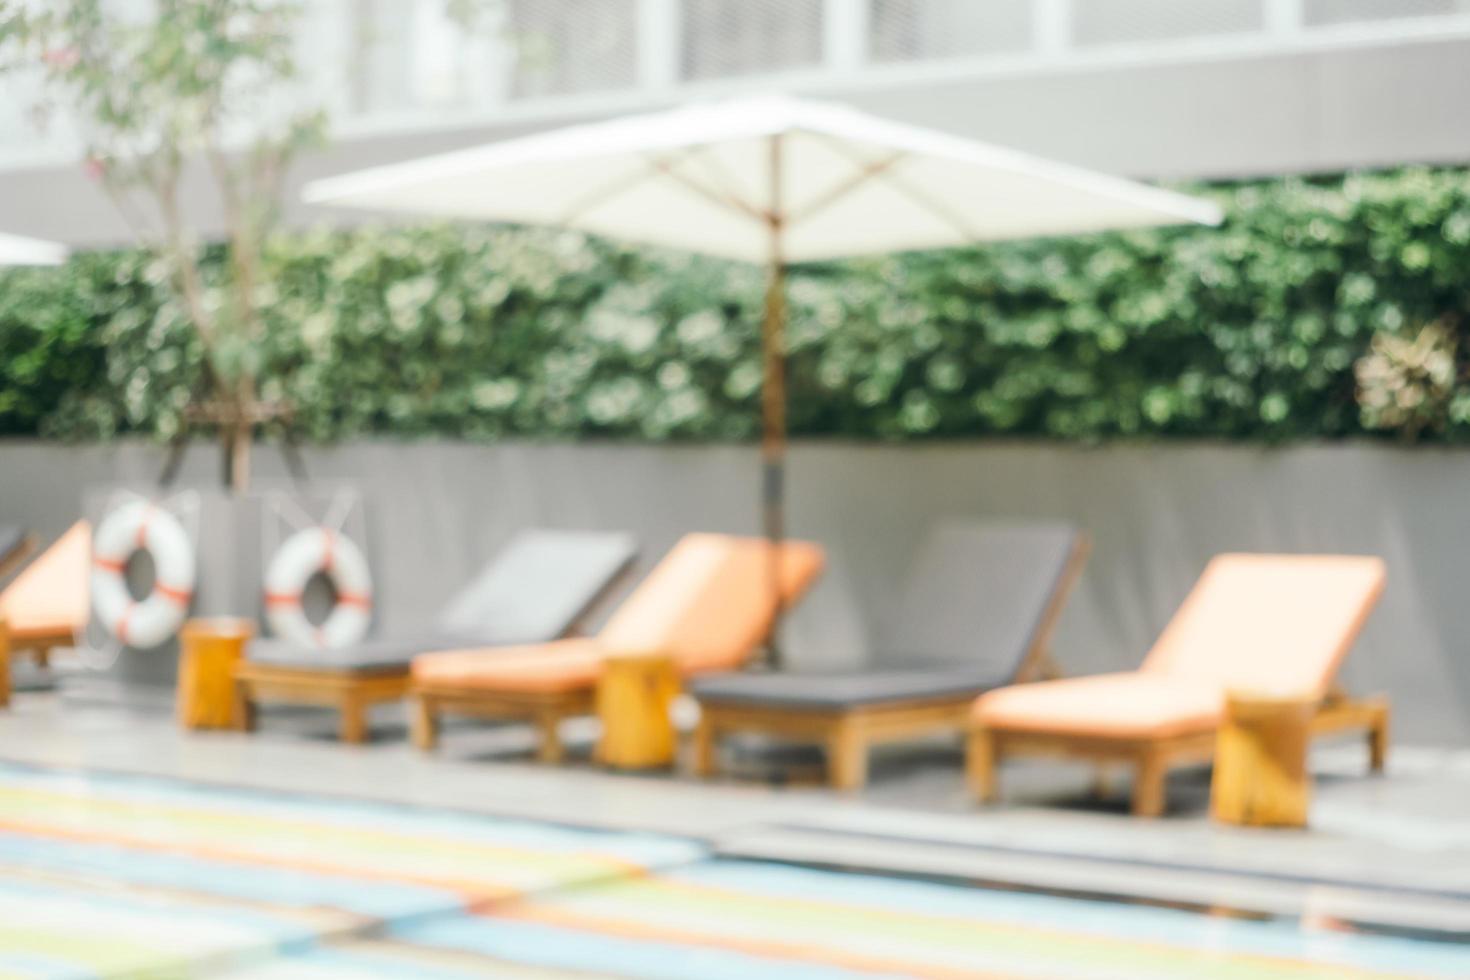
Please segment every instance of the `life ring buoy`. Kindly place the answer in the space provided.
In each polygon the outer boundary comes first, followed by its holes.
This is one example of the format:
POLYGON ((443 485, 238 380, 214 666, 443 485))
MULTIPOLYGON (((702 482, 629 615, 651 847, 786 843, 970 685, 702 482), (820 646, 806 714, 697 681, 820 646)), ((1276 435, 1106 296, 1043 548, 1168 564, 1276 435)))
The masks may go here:
POLYGON ((192 542, 176 516, 144 499, 119 506, 102 520, 94 536, 91 581, 92 603, 98 620, 107 631, 124 645, 140 648, 155 647, 172 637, 184 622, 192 599, 196 580, 196 563, 192 542), (154 564, 154 584, 148 596, 141 600, 133 599, 125 578, 128 561, 140 550, 148 552, 154 564))
POLYGON ((372 584, 368 565, 361 551, 351 540, 328 528, 314 527, 298 531, 285 541, 270 562, 265 577, 266 618, 277 635, 301 644, 322 649, 338 648, 362 641, 370 630, 372 615, 372 584), (317 574, 328 576, 336 592, 336 603, 321 625, 313 625, 307 617, 302 604, 303 593, 310 579, 317 574))

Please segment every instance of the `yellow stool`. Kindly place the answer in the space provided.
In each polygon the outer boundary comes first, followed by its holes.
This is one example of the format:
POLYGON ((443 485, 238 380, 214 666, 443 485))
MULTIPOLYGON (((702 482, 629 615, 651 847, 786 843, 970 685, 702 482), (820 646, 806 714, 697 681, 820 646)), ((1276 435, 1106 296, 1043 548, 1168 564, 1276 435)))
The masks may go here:
POLYGON ((233 728, 238 726, 234 672, 255 629, 249 621, 235 618, 191 619, 181 629, 181 648, 176 705, 179 724, 186 729, 233 728))
POLYGON ((598 762, 611 767, 637 769, 669 766, 675 761, 677 736, 670 714, 670 708, 680 689, 679 677, 671 658, 663 654, 630 654, 607 658, 597 689, 596 704, 603 731, 596 752, 598 762))
POLYGON ((1307 822, 1311 785, 1306 763, 1311 723, 1319 703, 1310 697, 1239 691, 1227 694, 1224 720, 1218 732, 1211 792, 1212 814, 1217 821, 1247 826, 1272 827, 1304 827, 1307 822))

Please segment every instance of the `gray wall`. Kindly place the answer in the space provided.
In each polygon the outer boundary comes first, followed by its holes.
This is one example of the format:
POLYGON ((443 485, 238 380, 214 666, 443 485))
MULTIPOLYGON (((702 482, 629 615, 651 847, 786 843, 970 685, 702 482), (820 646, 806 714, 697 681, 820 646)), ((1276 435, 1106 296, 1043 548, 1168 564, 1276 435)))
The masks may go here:
MULTIPOLYGON (((882 446, 824 443, 798 445, 792 451, 790 528, 827 546, 832 565, 821 587, 790 622, 786 639, 793 660, 811 665, 855 662, 869 654, 864 640, 889 612, 896 584, 928 523, 942 516, 1069 518, 1094 534, 1094 555, 1059 629, 1056 654, 1068 673, 1134 667, 1211 554, 1230 549, 1375 553, 1390 564, 1390 588, 1345 671, 1350 687, 1393 694, 1398 731, 1408 740, 1470 744, 1470 606, 1465 593, 1470 565, 1470 451, 1347 446, 1268 450, 1198 445, 1091 449, 1021 444, 882 446)), ((646 560, 656 557, 687 529, 755 532, 756 455, 747 448, 363 443, 309 454, 308 465, 317 482, 354 481, 363 488, 383 626, 407 625, 430 617, 447 589, 461 581, 516 528, 529 524, 632 529, 643 538, 646 560)), ((76 447, 0 441, 0 519, 56 534, 80 513, 84 489, 112 483, 147 481, 161 468, 160 450, 144 445, 76 447)), ((207 487, 217 474, 217 454, 201 446, 187 460, 184 482, 207 487)), ((257 463, 262 483, 278 482, 286 472, 272 449, 261 449, 257 463)))

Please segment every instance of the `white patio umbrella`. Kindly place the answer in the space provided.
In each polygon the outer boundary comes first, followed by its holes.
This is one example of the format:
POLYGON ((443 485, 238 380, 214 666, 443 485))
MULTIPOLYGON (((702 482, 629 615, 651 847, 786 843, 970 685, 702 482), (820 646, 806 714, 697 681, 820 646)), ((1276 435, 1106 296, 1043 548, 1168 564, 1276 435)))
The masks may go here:
POLYGON ((57 265, 65 261, 68 253, 65 246, 47 241, 15 235, 0 233, 0 266, 33 265, 57 265))
POLYGON ((785 272, 790 264, 878 253, 965 245, 979 242, 1192 222, 1218 224, 1222 212, 1209 202, 940 132, 882 119, 844 106, 764 95, 583 125, 315 181, 304 190, 309 203, 560 227, 757 263, 769 269, 763 336, 763 520, 771 539, 782 537, 786 429, 784 380, 785 272))

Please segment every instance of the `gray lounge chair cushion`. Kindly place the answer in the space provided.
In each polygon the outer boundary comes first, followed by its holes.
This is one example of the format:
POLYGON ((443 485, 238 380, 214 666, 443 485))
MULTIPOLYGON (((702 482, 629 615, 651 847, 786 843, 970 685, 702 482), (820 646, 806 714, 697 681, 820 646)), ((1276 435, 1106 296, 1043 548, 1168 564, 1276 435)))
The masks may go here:
POLYGON ((564 636, 630 565, 638 553, 635 539, 627 533, 534 529, 519 532, 475 579, 452 598, 440 615, 437 626, 444 632, 479 636, 486 645, 507 645, 544 642, 564 636))
POLYGON ((872 704, 976 696, 992 688, 1009 682, 1009 677, 996 675, 982 667, 946 666, 878 668, 841 673, 750 673, 717 675, 695 680, 690 687, 696 699, 725 703, 741 703, 764 706, 821 709, 840 709, 872 704))
POLYGON ((635 560, 637 549, 632 535, 610 532, 585 532, 533 529, 518 533, 472 582, 452 597, 433 628, 376 638, 349 647, 325 651, 300 647, 286 642, 265 640, 252 643, 248 654, 253 661, 286 667, 365 672, 392 672, 406 669, 415 655, 436 650, 546 642, 566 635, 635 560))
POLYGON ((484 646, 484 641, 474 635, 439 632, 425 632, 373 638, 344 648, 325 650, 305 648, 289 641, 269 639, 254 640, 249 647, 249 658, 253 662, 298 669, 371 673, 377 672, 400 673, 408 668, 414 656, 427 651, 484 646))
POLYGON ((837 708, 898 701, 968 696, 1011 681, 1027 657, 1079 538, 1077 530, 1064 524, 1000 525, 971 522, 947 522, 930 532, 907 579, 893 622, 884 632, 880 653, 871 668, 829 673, 722 674, 696 679, 689 687, 696 698, 709 701, 788 707, 837 708))

